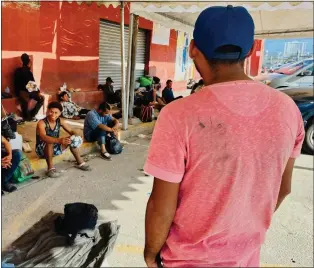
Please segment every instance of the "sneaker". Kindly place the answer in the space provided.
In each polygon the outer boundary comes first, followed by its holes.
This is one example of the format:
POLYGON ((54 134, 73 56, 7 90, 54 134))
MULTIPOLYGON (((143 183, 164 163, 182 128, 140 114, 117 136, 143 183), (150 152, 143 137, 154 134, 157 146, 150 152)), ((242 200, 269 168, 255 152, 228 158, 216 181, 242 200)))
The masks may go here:
POLYGON ((46 172, 46 175, 51 178, 57 178, 61 176, 61 173, 59 172, 54 168, 51 169, 46 172))
POLYGON ((4 191, 9 192, 9 193, 13 192, 17 190, 17 187, 12 184, 8 183, 2 186, 3 190, 4 191))
POLYGON ((101 153, 101 157, 106 160, 109 161, 113 160, 112 159, 109 153, 107 152, 105 153, 101 153))

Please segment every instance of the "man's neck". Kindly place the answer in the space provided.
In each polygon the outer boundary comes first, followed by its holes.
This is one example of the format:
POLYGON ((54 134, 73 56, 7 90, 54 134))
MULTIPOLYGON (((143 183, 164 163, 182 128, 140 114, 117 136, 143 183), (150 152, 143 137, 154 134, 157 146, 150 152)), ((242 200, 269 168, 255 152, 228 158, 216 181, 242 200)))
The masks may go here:
POLYGON ((210 75, 207 77, 203 77, 204 84, 205 86, 210 85, 221 83, 236 81, 243 80, 253 80, 245 74, 242 68, 223 68, 225 69, 217 70, 217 71, 214 75, 210 75))

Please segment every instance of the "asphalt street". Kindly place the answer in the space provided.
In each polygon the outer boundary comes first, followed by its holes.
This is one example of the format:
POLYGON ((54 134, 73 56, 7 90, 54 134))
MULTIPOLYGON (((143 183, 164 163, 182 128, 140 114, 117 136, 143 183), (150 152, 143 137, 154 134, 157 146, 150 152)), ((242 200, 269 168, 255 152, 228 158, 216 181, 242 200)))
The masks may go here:
MULTIPOLYGON (((89 163, 93 169, 91 172, 83 172, 73 168, 71 163, 67 162, 58 165, 59 169, 63 171, 63 177, 58 179, 46 179, 34 181, 16 192, 2 197, 2 239, 3 247, 8 245, 18 237, 50 211, 62 212, 64 204, 77 201, 95 204, 99 211, 99 215, 109 220, 117 219, 121 227, 119 236, 114 250, 108 260, 110 266, 118 267, 129 267, 144 266, 142 255, 144 240, 144 221, 146 204, 150 194, 153 179, 144 175, 142 171, 149 143, 149 137, 136 137, 128 140, 123 153, 118 156, 114 156, 112 162, 107 162, 92 154, 89 163)), ((262 266, 277 267, 313 267, 313 156, 303 155, 297 160, 294 172, 292 193, 283 204, 275 215, 262 250, 261 260, 262 266)))

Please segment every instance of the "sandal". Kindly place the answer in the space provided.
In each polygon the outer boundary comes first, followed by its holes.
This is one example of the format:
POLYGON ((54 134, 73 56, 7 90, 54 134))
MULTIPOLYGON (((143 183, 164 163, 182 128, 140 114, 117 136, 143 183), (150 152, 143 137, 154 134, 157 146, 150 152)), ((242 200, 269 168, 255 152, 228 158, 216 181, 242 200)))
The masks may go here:
POLYGON ((101 157, 106 160, 109 161, 113 160, 112 159, 109 153, 107 152, 105 153, 101 153, 101 157))
POLYGON ((57 178, 61 176, 61 173, 60 173, 54 168, 51 169, 46 172, 46 175, 51 178, 57 178))
POLYGON ((91 171, 91 169, 89 165, 88 165, 84 162, 78 165, 76 165, 76 169, 77 168, 84 171, 91 171))

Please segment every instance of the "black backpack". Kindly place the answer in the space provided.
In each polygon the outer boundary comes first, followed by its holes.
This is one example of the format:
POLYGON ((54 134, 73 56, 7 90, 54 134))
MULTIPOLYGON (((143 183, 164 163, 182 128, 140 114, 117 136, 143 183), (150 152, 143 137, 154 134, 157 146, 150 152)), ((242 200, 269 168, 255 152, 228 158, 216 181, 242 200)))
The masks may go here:
POLYGON ((64 208, 64 217, 59 216, 55 222, 55 229, 58 234, 67 236, 68 240, 67 241, 69 245, 73 244, 76 237, 79 232, 85 229, 89 229, 91 230, 95 229, 97 223, 98 217, 98 210, 95 206, 91 204, 81 203, 73 203, 69 204, 66 204, 64 208))
POLYGON ((106 144, 105 144, 107 152, 110 154, 120 154, 122 152, 123 148, 120 142, 114 135, 110 134, 106 136, 106 144))

